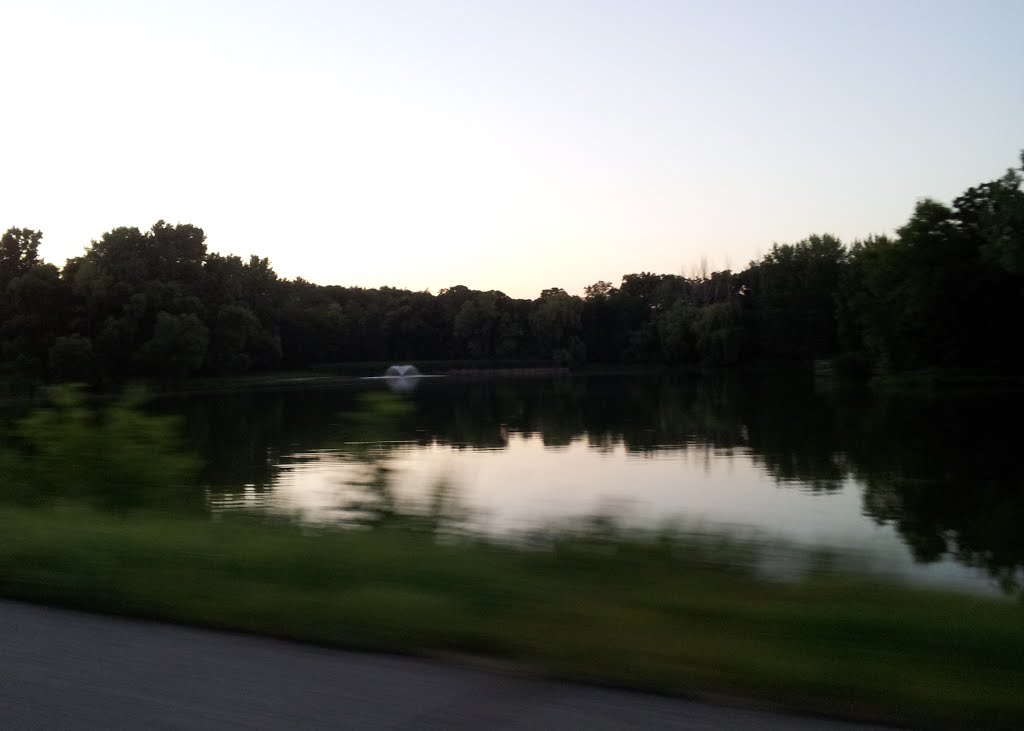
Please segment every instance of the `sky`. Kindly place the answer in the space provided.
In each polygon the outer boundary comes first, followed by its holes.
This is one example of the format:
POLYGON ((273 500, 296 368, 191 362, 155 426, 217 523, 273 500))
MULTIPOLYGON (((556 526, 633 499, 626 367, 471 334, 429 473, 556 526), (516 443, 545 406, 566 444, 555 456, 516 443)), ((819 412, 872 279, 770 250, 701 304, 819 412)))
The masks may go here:
POLYGON ((586 284, 637 272, 692 274, 701 268, 740 270, 778 243, 793 243, 813 233, 833 233, 848 242, 902 226, 922 196, 949 202, 967 187, 999 177, 1024 147, 1024 3, 1019 0, 806 2, 605 0, 125 1, 0 0, 0 231, 12 226, 42 230, 41 256, 58 266, 115 226, 149 227, 158 220, 201 226, 211 252, 267 256, 280 276, 326 284, 436 291, 459 284, 531 299, 550 286, 580 294, 586 284))

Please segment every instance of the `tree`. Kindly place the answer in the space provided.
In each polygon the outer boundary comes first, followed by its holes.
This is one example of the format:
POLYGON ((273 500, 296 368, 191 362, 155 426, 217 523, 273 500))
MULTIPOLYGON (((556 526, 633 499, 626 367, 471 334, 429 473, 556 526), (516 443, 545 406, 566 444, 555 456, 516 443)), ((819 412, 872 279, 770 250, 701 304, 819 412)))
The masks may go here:
POLYGON ((41 377, 46 367, 49 348, 66 327, 69 305, 69 291, 55 266, 41 262, 37 262, 11 279, 3 293, 3 310, 5 314, 0 331, 3 359, 14 364, 16 369, 26 375, 41 377))
POLYGON ((0 238, 0 289, 4 288, 12 279, 25 273, 39 262, 38 249, 43 233, 29 229, 10 228, 0 238))
POLYGON ((559 288, 542 290, 541 296, 536 302, 530 318, 531 331, 541 353, 559 365, 579 364, 585 360, 585 347, 581 337, 581 324, 582 302, 580 298, 568 295, 565 291, 559 288))
MULTIPOLYGON (((827 234, 811 236, 795 244, 774 245, 769 253, 745 273, 742 279, 750 281, 756 304, 753 308, 757 341, 763 353, 773 357, 794 358, 820 358, 835 354, 837 342, 836 298, 841 274, 847 254, 839 239, 827 234)), ((733 281, 730 287, 732 295, 740 290, 733 281)))
POLYGON ((953 206, 962 229, 975 235, 980 239, 981 253, 985 260, 1012 274, 1024 274, 1024 192, 1021 188, 1024 165, 1024 152, 1021 153, 1021 169, 1009 169, 1000 179, 969 189, 954 201, 953 206))
POLYGON ((152 338, 145 343, 139 352, 139 360, 152 372, 168 378, 183 378, 198 370, 202 365, 207 352, 209 340, 208 329, 196 315, 176 315, 161 311, 158 315, 152 338))
POLYGON ((62 336, 57 338, 49 350, 48 357, 49 374, 57 381, 86 383, 91 382, 94 377, 94 357, 92 343, 89 339, 77 334, 62 336))
POLYGON ((240 373, 248 371, 252 363, 248 350, 250 341, 260 330, 260 322, 246 306, 238 304, 223 305, 218 312, 210 348, 210 367, 221 374, 240 373))
POLYGON ((160 271, 151 243, 152 239, 135 227, 118 227, 102 235, 99 241, 94 241, 83 257, 88 261, 95 262, 100 270, 110 276, 114 281, 132 285, 158 278, 160 271))
POLYGON ((722 302, 699 309, 693 324, 697 352, 702 362, 712 365, 726 365, 735 364, 739 360, 743 343, 742 310, 737 302, 722 302))
POLYGON ((693 328, 700 316, 701 310, 688 304, 680 299, 659 318, 657 324, 663 356, 668 363, 679 364, 691 362, 696 359, 696 335, 693 328))
POLYGON ((611 283, 601 280, 593 284, 587 285, 584 289, 586 300, 601 300, 605 299, 615 291, 615 287, 611 283))
POLYGON ((453 321, 453 330, 456 340, 469 356, 476 359, 493 357, 495 348, 495 339, 498 322, 498 300, 497 293, 488 292, 484 293, 476 293, 464 302, 453 321))

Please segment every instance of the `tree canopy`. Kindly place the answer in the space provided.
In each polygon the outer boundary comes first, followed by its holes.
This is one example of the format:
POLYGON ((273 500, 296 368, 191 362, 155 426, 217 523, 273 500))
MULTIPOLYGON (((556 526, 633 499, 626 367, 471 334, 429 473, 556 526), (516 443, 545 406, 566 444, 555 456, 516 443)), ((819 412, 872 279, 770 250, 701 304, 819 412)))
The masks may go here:
POLYGON ((703 272, 690 276, 644 272, 625 274, 618 285, 602 280, 586 287, 582 298, 552 286, 530 301, 456 285, 434 294, 391 288, 325 286, 278 277, 267 258, 229 256, 208 252, 204 230, 192 224, 157 222, 146 232, 134 227, 113 228, 60 268, 39 259, 40 231, 11 227, 0 238, 0 368, 38 380, 114 383, 134 378, 182 379, 197 374, 221 375, 349 361, 433 360, 528 361, 577 366, 586 362, 726 365, 756 359, 816 359, 841 356, 876 368, 894 370, 945 367, 1009 368, 1023 355, 1017 320, 1024 298, 1024 196, 1021 167, 970 188, 948 205, 925 198, 894 237, 880 236, 845 244, 831 234, 816 234, 794 243, 777 244, 742 271, 703 272))

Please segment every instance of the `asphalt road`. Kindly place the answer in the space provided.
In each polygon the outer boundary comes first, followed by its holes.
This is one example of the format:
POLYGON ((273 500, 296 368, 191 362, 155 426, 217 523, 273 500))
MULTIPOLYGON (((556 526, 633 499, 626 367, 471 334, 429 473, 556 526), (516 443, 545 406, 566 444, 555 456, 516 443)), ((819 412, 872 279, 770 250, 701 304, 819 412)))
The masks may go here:
POLYGON ((421 659, 340 651, 256 637, 101 616, 0 600, 0 728, 400 728, 611 729, 616 728, 775 729, 832 729, 844 731, 868 727, 571 684, 550 682, 421 659))

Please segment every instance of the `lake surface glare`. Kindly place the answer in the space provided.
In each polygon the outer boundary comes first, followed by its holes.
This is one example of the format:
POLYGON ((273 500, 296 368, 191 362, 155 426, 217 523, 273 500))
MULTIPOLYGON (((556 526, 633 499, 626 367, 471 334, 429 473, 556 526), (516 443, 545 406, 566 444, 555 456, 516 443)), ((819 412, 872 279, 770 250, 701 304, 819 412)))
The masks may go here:
POLYGON ((428 517, 437 529, 513 540, 545 530, 575 530, 600 518, 617 529, 641 532, 667 529, 702 534, 723 534, 759 545, 764 572, 781 579, 807 571, 805 548, 829 550, 831 570, 875 573, 907 581, 987 594, 1019 595, 1024 561, 1022 474, 1019 453, 1021 394, 966 392, 923 395, 889 395, 841 389, 806 373, 710 374, 638 373, 521 378, 426 378, 413 393, 390 397, 382 380, 310 384, 304 387, 193 395, 160 401, 159 411, 182 414, 191 444, 205 460, 200 484, 212 514, 245 510, 309 524, 369 527, 401 515, 428 517), (371 415, 374 400, 391 398, 401 406, 384 417, 371 415))

